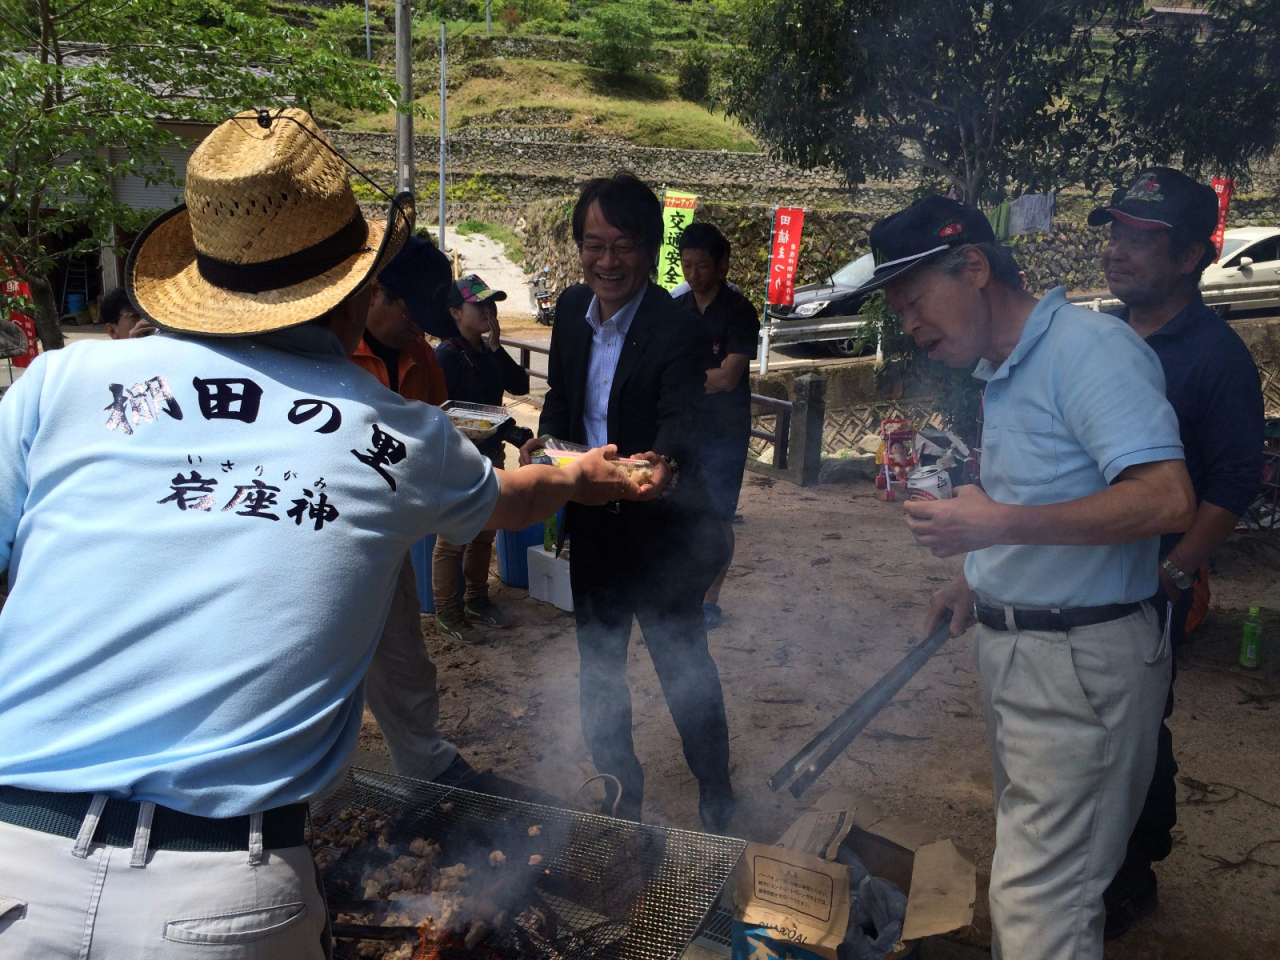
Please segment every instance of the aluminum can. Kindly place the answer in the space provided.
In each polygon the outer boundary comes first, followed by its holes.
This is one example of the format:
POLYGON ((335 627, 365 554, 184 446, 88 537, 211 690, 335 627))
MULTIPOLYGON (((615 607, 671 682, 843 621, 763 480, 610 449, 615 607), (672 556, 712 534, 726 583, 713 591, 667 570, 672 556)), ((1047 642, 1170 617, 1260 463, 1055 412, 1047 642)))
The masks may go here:
POLYGON ((949 499, 953 496, 950 476, 944 468, 933 466, 926 466, 913 471, 907 478, 907 500, 938 500, 949 499))

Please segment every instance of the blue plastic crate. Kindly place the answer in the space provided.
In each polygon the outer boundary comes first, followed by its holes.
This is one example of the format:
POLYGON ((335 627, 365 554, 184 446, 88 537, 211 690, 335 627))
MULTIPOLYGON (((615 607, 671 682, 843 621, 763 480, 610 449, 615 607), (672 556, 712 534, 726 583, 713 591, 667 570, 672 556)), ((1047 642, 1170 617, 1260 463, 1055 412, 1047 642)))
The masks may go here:
MULTIPOLYGON (((529 585, 529 576, 527 558, 527 547, 544 544, 544 525, 540 522, 519 531, 499 530, 495 542, 498 556, 500 577, 504 584, 527 589, 529 585)), ((557 513, 557 524, 563 524, 563 509, 557 513)))
MULTIPOLYGON (((420 604, 421 613, 435 613, 435 608, 432 581, 432 556, 436 540, 435 535, 430 535, 411 546, 410 550, 420 604)), ((458 561, 459 593, 460 597, 465 589, 465 580, 462 570, 462 558, 460 554, 458 561)))

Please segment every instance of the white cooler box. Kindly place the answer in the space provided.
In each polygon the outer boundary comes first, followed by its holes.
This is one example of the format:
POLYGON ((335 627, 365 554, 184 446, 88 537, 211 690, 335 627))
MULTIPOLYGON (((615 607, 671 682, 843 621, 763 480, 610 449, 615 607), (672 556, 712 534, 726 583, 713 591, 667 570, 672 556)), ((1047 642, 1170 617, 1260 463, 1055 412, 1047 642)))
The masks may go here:
POLYGON ((570 583, 569 562, 565 556, 556 557, 553 551, 549 551, 538 545, 527 547, 527 559, 529 583, 529 595, 534 599, 550 603, 567 612, 573 612, 573 602, 570 583))

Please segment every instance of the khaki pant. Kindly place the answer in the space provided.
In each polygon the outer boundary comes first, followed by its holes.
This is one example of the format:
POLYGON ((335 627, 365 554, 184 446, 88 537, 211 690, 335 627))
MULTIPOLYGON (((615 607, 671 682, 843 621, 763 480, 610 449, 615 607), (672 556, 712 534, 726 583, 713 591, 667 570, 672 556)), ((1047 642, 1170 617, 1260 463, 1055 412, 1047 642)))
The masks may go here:
MULTIPOLYGON (((437 537, 432 557, 432 589, 436 611, 456 609, 462 605, 458 595, 458 563, 461 556, 465 585, 464 600, 468 601, 488 597, 488 579, 496 531, 483 531, 469 543, 461 545, 450 544, 437 537)), ((489 456, 496 469, 502 469, 505 463, 505 451, 501 448, 489 456)))
POLYGON ((975 652, 981 679, 987 732, 994 768, 996 847, 991 870, 990 897, 994 960, 1102 960, 1105 911, 1101 897, 1120 865, 1152 777, 1157 733, 1170 680, 1171 653, 1153 610, 1145 603, 1141 611, 1119 620, 1060 632, 976 629, 975 652))
POLYGON ((89 843, 83 857, 75 855, 76 840, 0 822, 0 956, 7 960, 192 960, 319 960, 329 954, 326 913, 310 851, 306 845, 262 851, 256 864, 248 851, 216 852, 148 851, 142 868, 131 866, 132 850, 89 843))
POLYGON ((443 772, 458 754, 457 748, 442 737, 438 729, 439 705, 437 670, 425 644, 421 627, 419 598, 411 558, 405 555, 384 629, 366 675, 365 688, 366 703, 381 728, 395 772, 399 775, 430 781, 443 772))

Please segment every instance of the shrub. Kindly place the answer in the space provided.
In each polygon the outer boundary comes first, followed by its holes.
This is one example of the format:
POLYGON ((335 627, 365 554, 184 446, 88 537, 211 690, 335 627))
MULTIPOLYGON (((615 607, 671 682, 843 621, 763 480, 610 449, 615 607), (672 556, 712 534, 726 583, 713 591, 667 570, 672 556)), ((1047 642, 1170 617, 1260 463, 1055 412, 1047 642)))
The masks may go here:
POLYGON ((520 14, 516 9, 510 8, 503 8, 500 19, 503 27, 509 34, 515 32, 521 20, 520 14))
POLYGON ((603 8, 588 21, 581 34, 587 49, 587 60, 592 65, 617 74, 624 73, 649 57, 653 43, 653 35, 646 15, 624 6, 603 8))
POLYGON ((683 52, 678 63, 677 91, 682 98, 689 101, 701 103, 709 98, 715 65, 705 44, 701 42, 695 42, 688 45, 683 52))
POLYGON ((322 11, 317 17, 313 34, 314 41, 319 45, 347 56, 363 59, 366 54, 365 15, 362 7, 352 4, 346 4, 336 8, 322 11))

